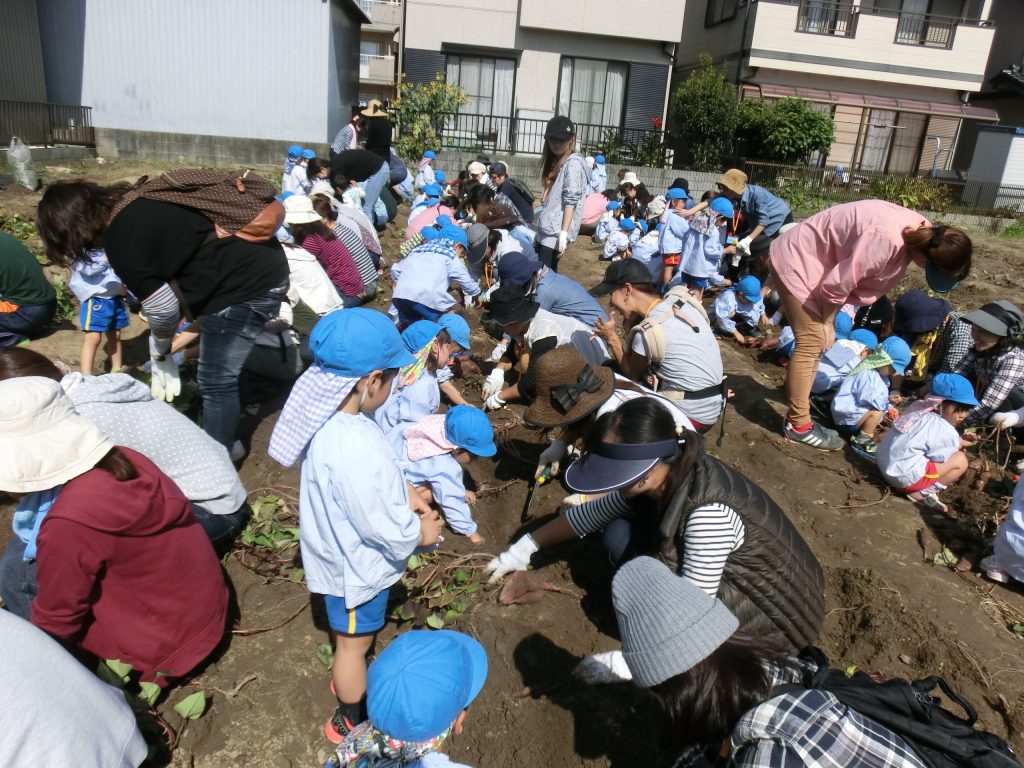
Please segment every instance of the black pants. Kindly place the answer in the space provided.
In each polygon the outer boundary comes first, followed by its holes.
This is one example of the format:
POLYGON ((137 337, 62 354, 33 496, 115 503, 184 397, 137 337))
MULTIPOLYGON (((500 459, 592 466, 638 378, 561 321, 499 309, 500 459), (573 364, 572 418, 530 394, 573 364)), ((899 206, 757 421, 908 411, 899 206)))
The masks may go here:
POLYGON ((536 240, 534 246, 541 263, 550 268, 554 272, 558 271, 557 267, 560 255, 557 252, 556 248, 541 245, 539 240, 536 240))
MULTIPOLYGON (((763 281, 767 278, 769 271, 769 250, 772 241, 778 237, 781 230, 781 226, 779 231, 770 236, 763 233, 751 242, 749 255, 742 256, 738 267, 730 267, 728 277, 734 282, 740 278, 750 274, 754 275, 763 281)), ((784 220, 782 226, 793 223, 793 217, 791 212, 784 220)), ((746 234, 739 236, 739 240, 743 238, 746 234)))

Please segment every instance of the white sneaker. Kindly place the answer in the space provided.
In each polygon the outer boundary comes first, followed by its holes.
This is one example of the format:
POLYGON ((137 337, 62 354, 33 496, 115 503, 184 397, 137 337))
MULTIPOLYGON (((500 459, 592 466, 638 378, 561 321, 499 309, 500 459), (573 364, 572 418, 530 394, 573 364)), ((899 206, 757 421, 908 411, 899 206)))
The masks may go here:
POLYGON ((994 555, 983 558, 979 564, 979 567, 985 577, 995 582, 1005 584, 1010 581, 1010 577, 1008 573, 999 567, 994 555))

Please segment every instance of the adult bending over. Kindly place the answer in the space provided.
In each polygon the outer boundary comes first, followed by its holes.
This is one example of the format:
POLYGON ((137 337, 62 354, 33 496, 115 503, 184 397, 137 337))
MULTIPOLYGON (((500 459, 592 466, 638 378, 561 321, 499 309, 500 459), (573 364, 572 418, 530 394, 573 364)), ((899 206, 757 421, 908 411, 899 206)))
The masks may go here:
POLYGON ((582 218, 582 202, 589 184, 589 173, 585 160, 576 150, 576 126, 567 116, 555 116, 547 124, 542 155, 542 208, 536 220, 537 232, 537 253, 542 262, 556 271, 559 258, 570 242, 574 241, 578 235, 582 218))
POLYGON ((736 244, 726 247, 724 254, 734 259, 733 264, 738 269, 730 270, 730 277, 734 279, 752 272, 763 279, 765 270, 763 260, 768 254, 771 242, 778 237, 783 226, 792 223, 793 219, 790 207, 786 202, 763 187, 748 183, 746 174, 738 169, 730 169, 719 178, 717 185, 720 192, 736 206, 738 215, 734 217, 735 230, 732 234, 737 238, 736 244))
POLYGON ((387 157, 367 149, 350 149, 337 154, 332 160, 330 166, 330 176, 331 182, 339 196, 343 195, 351 186, 350 182, 364 183, 364 196, 361 209, 368 220, 375 225, 382 225, 387 222, 377 221, 374 216, 374 208, 379 197, 390 176, 390 170, 387 157))
POLYGON ((814 554, 781 509, 761 488, 722 462, 706 454, 700 436, 690 431, 678 437, 672 416, 664 406, 652 398, 636 398, 599 418, 585 440, 585 455, 566 470, 565 483, 579 493, 609 493, 605 497, 566 509, 559 517, 513 543, 510 548, 488 564, 493 579, 511 571, 525 569, 536 550, 604 529, 604 544, 614 566, 641 554, 655 555, 710 596, 717 595, 737 615, 745 630, 784 650, 798 651, 816 640, 824 618, 824 576, 814 554))
POLYGON ((812 216, 773 241, 770 251, 771 271, 797 342, 785 375, 789 406, 783 430, 787 439, 824 450, 839 450, 844 443, 837 433, 810 420, 809 395, 822 352, 834 344, 834 318, 846 302, 861 306, 875 302, 901 280, 911 262, 925 269, 930 289, 942 293, 952 290, 970 272, 972 244, 969 237, 960 229, 932 224, 913 211, 881 200, 866 200, 836 206, 812 216))

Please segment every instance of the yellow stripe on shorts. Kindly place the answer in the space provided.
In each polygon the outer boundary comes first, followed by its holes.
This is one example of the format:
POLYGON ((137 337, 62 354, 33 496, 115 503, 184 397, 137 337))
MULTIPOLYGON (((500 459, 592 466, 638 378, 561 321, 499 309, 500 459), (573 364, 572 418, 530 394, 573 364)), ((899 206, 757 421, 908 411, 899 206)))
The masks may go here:
POLYGON ((355 610, 349 610, 348 615, 349 623, 348 634, 355 634, 357 625, 356 612, 355 610))

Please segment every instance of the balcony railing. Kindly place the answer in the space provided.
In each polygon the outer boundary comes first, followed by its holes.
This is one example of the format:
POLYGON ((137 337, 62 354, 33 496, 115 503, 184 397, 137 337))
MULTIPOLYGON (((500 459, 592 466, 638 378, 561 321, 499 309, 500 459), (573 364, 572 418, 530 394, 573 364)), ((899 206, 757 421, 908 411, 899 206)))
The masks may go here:
POLYGON ((833 0, 801 0, 799 11, 796 32, 843 37, 855 37, 857 15, 856 10, 852 3, 833 0))
POLYGON ((401 15, 400 11, 401 5, 401 0, 356 0, 357 4, 371 20, 372 23, 400 23, 401 15))
POLYGON ((394 56, 389 56, 360 54, 360 71, 359 75, 361 80, 374 79, 382 79, 390 81, 394 79, 394 56))
POLYGON ((959 18, 946 17, 920 14, 900 13, 895 39, 896 44, 915 45, 948 49, 952 47, 957 24, 961 22, 959 18))
POLYGON ((91 107, 30 102, 0 100, 0 137, 7 141, 13 136, 18 136, 28 144, 45 145, 63 144, 91 146, 95 144, 94 132, 91 122, 91 107))

